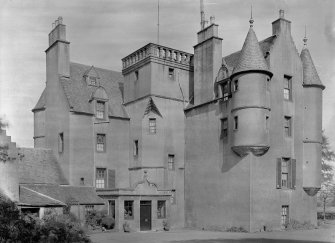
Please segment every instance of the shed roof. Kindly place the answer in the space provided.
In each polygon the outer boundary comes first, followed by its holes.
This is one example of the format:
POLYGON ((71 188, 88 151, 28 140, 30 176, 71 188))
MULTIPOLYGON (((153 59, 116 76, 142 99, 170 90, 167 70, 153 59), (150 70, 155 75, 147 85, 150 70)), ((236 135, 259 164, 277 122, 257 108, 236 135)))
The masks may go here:
POLYGON ((19 152, 23 155, 21 159, 18 160, 19 170, 19 182, 22 184, 32 183, 49 184, 68 184, 67 180, 66 180, 58 162, 51 149, 33 148, 19 148, 19 152))
MULTIPOLYGON (((21 188, 25 188, 26 191, 30 191, 35 193, 34 195, 38 194, 45 198, 49 198, 52 200, 60 202, 66 204, 70 201, 75 204, 79 203, 81 205, 101 205, 105 203, 96 193, 94 187, 80 186, 54 185, 46 184, 27 184, 25 185, 21 185, 21 188)), ((25 197, 25 203, 30 204, 35 203, 36 199, 33 197, 25 197)), ((21 193, 20 195, 20 203, 21 201, 21 193)))

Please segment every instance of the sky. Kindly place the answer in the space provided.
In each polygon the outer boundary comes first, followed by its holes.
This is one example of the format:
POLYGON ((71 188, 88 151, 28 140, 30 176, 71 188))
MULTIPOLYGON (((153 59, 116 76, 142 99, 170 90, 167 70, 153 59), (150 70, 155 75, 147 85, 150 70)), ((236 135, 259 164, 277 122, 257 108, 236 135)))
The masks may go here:
MULTIPOLYGON (((121 59, 149 42, 157 42, 157 6, 158 0, 94 0, 0 0, 0 116, 10 124, 7 132, 20 147, 33 147, 33 115, 31 111, 37 102, 45 86, 45 51, 48 46, 48 35, 52 28, 52 24, 59 16, 63 16, 63 22, 67 27, 67 40, 71 42, 70 47, 70 61, 118 71, 121 71, 121 59)), ((249 27, 250 6, 253 6, 254 29, 259 40, 265 39, 271 35, 271 23, 278 18, 278 10, 282 8, 285 12, 285 18, 292 21, 292 35, 299 53, 302 49, 305 25, 307 29, 308 46, 320 77, 326 89, 323 93, 323 128, 331 143, 333 150, 335 149, 335 81, 335 0, 204 0, 206 17, 215 15, 215 21, 219 26, 219 36, 223 38, 223 56, 241 49, 249 27)), ((200 29, 200 0, 160 0, 160 44, 181 50, 193 53, 193 47, 196 43, 196 34, 200 29)))

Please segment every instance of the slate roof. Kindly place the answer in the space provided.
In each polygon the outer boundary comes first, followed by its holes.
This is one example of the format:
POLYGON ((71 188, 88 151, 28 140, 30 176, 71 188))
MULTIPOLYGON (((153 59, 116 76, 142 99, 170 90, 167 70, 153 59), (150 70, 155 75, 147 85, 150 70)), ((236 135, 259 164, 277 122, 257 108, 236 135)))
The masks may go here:
POLYGON ((250 27, 246 38, 241 51, 237 62, 233 70, 232 75, 235 75, 242 72, 249 71, 256 71, 254 70, 269 72, 269 69, 265 60, 257 39, 256 35, 252 27, 250 27))
MULTIPOLYGON (((91 86, 87 84, 83 77, 92 67, 86 65, 75 63, 70 63, 70 78, 64 77, 60 78, 60 84, 63 89, 69 105, 71 111, 90 114, 94 114, 90 102, 92 95, 99 86, 91 86)), ((124 118, 129 118, 122 104, 123 102, 123 78, 122 73, 118 72, 100 68, 94 67, 94 68, 98 75, 98 82, 106 91, 109 98, 108 103, 108 108, 109 116, 112 116, 124 118)), ((45 107, 45 89, 42 94, 33 111, 36 110, 41 109, 45 107)))
POLYGON ((162 117, 161 113, 160 112, 154 102, 152 98, 150 97, 146 108, 144 114, 144 116, 150 113, 151 112, 152 112, 162 117))
MULTIPOLYGON (((239 59, 239 58, 241 54, 241 50, 240 50, 224 57, 223 60, 227 65, 227 67, 230 73, 232 73, 235 66, 237 66, 239 59)), ((259 42, 258 42, 261 52, 263 55, 264 58, 270 50, 276 39, 276 35, 273 35, 259 42)))
POLYGON ((19 153, 23 154, 22 158, 18 160, 19 174, 19 183, 22 184, 36 183, 45 184, 68 184, 62 172, 59 164, 51 149, 29 148, 19 148, 19 153))
MULTIPOLYGON (((27 184, 25 185, 21 185, 20 188, 24 188, 26 191, 35 192, 34 196, 38 194, 45 198, 49 198, 50 200, 60 202, 65 204, 70 201, 76 201, 82 205, 101 205, 105 202, 99 197, 97 195, 93 187, 79 186, 56 185, 44 184, 27 184)), ((21 192, 20 194, 20 202, 33 205, 37 200, 33 197, 26 196, 26 194, 23 194, 24 198, 23 197, 21 202, 21 192)))
POLYGON ((66 205, 66 204, 60 201, 54 199, 48 196, 42 194, 24 186, 20 186, 20 192, 19 205, 24 206, 22 205, 29 206, 59 206, 61 207, 66 205))
POLYGON ((322 83, 320 79, 312 59, 309 51, 307 47, 304 47, 301 52, 300 57, 302 61, 303 69, 303 84, 305 85, 309 85, 320 86, 320 88, 324 89, 325 87, 322 83))

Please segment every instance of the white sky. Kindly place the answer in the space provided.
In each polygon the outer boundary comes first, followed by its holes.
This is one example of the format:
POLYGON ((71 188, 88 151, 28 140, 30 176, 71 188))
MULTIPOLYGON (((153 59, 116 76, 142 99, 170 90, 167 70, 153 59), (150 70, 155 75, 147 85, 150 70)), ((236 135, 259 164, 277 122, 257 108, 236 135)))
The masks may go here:
MULTIPOLYGON (((19 146, 33 147, 33 114, 31 110, 35 105, 45 85, 45 52, 52 23, 59 16, 63 16, 63 22, 67 27, 67 40, 71 42, 70 47, 71 61, 114 70, 121 71, 121 58, 150 42, 156 42, 157 28, 157 0, 59 0, 55 1, 47 0, 0 0, 0 116, 5 118, 10 124, 8 133, 19 146)), ((207 17, 214 14, 219 25, 219 34, 223 39, 223 56, 241 49, 249 27, 250 5, 253 5, 254 28, 259 41, 271 35, 271 22, 278 18, 278 12, 281 8, 285 10, 285 18, 292 21, 292 35, 300 54, 303 44, 304 26, 307 25, 308 46, 321 79, 327 88, 324 92, 323 121, 323 126, 335 151, 335 81, 335 18, 335 1, 314 0, 204 0, 207 17)), ((193 53, 193 47, 196 43, 196 34, 200 27, 200 19, 199 0, 160 0, 160 44, 193 53)))

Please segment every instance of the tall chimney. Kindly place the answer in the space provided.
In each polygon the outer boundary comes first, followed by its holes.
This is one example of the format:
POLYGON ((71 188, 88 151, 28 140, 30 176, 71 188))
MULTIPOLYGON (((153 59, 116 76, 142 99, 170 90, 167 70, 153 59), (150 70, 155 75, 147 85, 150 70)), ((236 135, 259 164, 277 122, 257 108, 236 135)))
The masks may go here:
POLYGON ((273 35, 288 34, 290 35, 291 33, 291 21, 285 19, 284 12, 285 11, 281 9, 280 11, 279 9, 279 18, 273 22, 272 23, 272 31, 273 35))

